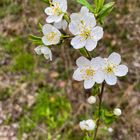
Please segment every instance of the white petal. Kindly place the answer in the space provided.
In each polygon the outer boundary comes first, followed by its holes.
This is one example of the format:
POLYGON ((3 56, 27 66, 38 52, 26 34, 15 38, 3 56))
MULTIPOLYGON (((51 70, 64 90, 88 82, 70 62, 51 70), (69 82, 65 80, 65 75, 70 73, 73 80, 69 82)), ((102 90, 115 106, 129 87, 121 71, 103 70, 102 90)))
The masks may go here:
POLYGON ((88 81, 87 78, 84 82, 84 87, 85 89, 89 89, 93 87, 95 83, 96 82, 92 79, 89 79, 88 81))
POLYGON ((94 68, 95 69, 100 69, 100 71, 103 67, 104 69, 105 64, 105 60, 104 59, 100 57, 95 57, 97 58, 92 58, 91 63, 91 64, 94 68))
POLYGON ((94 121, 90 119, 91 120, 87 120, 86 123, 86 130, 90 131, 94 129, 95 127, 95 122, 94 121))
POLYGON ((48 45, 48 46, 53 44, 47 40, 46 36, 43 36, 42 39, 43 44, 48 45))
POLYGON ((99 40, 103 37, 103 28, 99 26, 95 26, 97 27, 93 28, 92 33, 92 37, 93 35, 94 39, 98 41, 99 40))
POLYGON ((50 54, 51 50, 47 47, 41 47, 41 50, 42 54, 50 54))
POLYGON ((53 15, 53 9, 51 7, 47 7, 45 10, 45 13, 48 15, 53 15))
POLYGON ((86 43, 86 42, 81 36, 77 36, 75 37, 71 40, 71 44, 75 49, 79 49, 84 47, 86 43))
POLYGON ((53 26, 49 24, 45 24, 42 28, 42 31, 44 35, 45 35, 51 32, 52 30, 52 28, 53 26))
POLYGON ((79 127, 80 125, 81 130, 86 130, 86 126, 85 128, 86 124, 85 126, 86 121, 82 121, 79 123, 79 127))
POLYGON ((63 12, 66 12, 67 8, 67 0, 61 0, 61 2, 60 6, 63 12))
POLYGON ((77 24, 81 22, 81 14, 79 13, 72 13, 70 16, 71 22, 76 22, 77 24))
POLYGON ((78 24, 74 22, 71 22, 69 25, 69 31, 74 35, 78 35, 80 32, 78 24))
POLYGON ((52 54, 51 50, 47 47, 43 46, 45 47, 41 47, 41 51, 43 55, 44 53, 44 57, 47 59, 50 59, 52 62, 52 54))
POLYGON ((84 15, 83 16, 83 20, 87 27, 91 27, 92 28, 96 25, 96 21, 94 15, 95 14, 89 13, 84 15))
POLYGON ((117 77, 115 75, 111 74, 105 74, 105 80, 108 85, 115 85, 117 82, 117 77))
POLYGON ((121 77, 121 76, 125 76, 128 72, 128 67, 124 65, 120 65, 118 66, 117 67, 115 71, 114 70, 115 75, 121 77))
POLYGON ((62 21, 58 22, 56 22, 54 23, 54 27, 56 27, 58 29, 62 29, 62 21))
POLYGON ((60 4, 60 7, 63 12, 66 12, 67 8, 67 0, 53 0, 52 2, 53 4, 58 3, 60 4))
POLYGON ((60 22, 62 19, 64 14, 62 14, 58 16, 56 15, 51 15, 47 17, 46 22, 51 23, 56 22, 60 22))
POLYGON ((119 65, 121 61, 121 56, 117 53, 113 52, 115 53, 113 53, 108 57, 108 61, 109 61, 117 65, 119 65))
POLYGON ((78 67, 82 67, 89 66, 90 65, 90 61, 86 58, 82 56, 80 57, 76 60, 76 63, 78 67))
POLYGON ((80 73, 80 68, 79 68, 75 70, 73 75, 73 79, 78 81, 82 81, 83 80, 82 75, 81 71, 80 73))
POLYGON ((91 51, 96 48, 97 44, 97 41, 92 39, 88 39, 86 42, 85 48, 89 51, 91 51))
POLYGON ((66 30, 66 29, 68 25, 69 24, 65 21, 67 20, 63 20, 59 22, 55 22, 54 25, 54 27, 58 28, 56 29, 61 29, 66 30))
POLYGON ((41 46, 39 46, 35 48, 34 51, 39 55, 43 54, 42 53, 41 50, 41 46))
POLYGON ((97 70, 95 75, 94 76, 95 81, 99 84, 103 82, 105 78, 104 74, 101 70, 97 70))
POLYGON ((62 29, 65 31, 67 28, 68 24, 66 20, 63 20, 62 25, 62 29))
POLYGON ((87 7, 83 6, 80 11, 81 16, 82 15, 85 14, 89 12, 89 9, 87 7))

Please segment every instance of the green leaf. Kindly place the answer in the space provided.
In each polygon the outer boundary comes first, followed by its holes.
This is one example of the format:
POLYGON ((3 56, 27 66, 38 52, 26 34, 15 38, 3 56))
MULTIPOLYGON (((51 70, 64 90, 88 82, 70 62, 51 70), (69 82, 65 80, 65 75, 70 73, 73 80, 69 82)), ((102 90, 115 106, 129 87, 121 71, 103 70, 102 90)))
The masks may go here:
POLYGON ((98 15, 98 18, 101 19, 108 15, 113 9, 115 4, 115 2, 112 2, 105 4, 102 8, 98 15))
POLYGON ((116 119, 116 116, 107 110, 108 109, 103 108, 101 111, 101 117, 105 124, 108 125, 112 124, 116 119))
POLYGON ((29 34, 29 39, 33 41, 41 41, 41 37, 35 36, 31 34, 30 36, 29 34))
POLYGON ((95 12, 95 11, 92 5, 86 0, 77 0, 77 2, 87 7, 91 12, 95 12))
POLYGON ((94 0, 96 7, 96 12, 98 13, 100 10, 100 8, 101 10, 104 4, 105 0, 94 0))
POLYGON ((49 0, 41 0, 44 2, 48 4, 50 3, 49 0))

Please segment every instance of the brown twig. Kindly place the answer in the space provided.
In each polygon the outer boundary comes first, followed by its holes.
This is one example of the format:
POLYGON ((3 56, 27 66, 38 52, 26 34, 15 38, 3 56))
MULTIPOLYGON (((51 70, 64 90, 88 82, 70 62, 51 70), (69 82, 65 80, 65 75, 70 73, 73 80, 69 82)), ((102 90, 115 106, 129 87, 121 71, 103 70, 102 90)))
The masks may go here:
POLYGON ((99 126, 100 124, 101 110, 102 101, 103 97, 104 90, 105 82, 102 83, 101 93, 98 95, 99 99, 99 104, 98 115, 98 119, 96 123, 96 126, 94 135, 94 139, 92 140, 96 140, 97 135, 99 126))

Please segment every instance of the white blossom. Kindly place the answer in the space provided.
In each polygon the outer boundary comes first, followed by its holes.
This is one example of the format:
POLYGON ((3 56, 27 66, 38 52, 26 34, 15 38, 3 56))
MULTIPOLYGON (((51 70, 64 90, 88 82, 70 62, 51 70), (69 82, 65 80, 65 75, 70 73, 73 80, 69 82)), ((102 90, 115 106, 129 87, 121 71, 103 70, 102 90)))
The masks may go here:
POLYGON ((79 125, 81 129, 81 130, 85 130, 89 131, 94 130, 95 126, 96 126, 94 121, 90 119, 89 120, 85 120, 80 122, 79 125))
POLYGON ((88 51, 92 51, 97 45, 97 43, 103 36, 103 28, 99 26, 96 26, 96 21, 93 13, 91 13, 84 7, 83 6, 80 12, 81 13, 75 13, 70 16, 71 17, 71 21, 69 25, 69 29, 72 34, 76 36, 71 40, 71 44, 75 49, 79 49, 85 47, 88 51))
POLYGON ((49 24, 45 24, 42 29, 42 31, 44 35, 42 38, 42 42, 46 45, 55 45, 59 43, 61 37, 61 33, 58 29, 53 26, 49 24))
POLYGON ((93 87, 96 81, 97 84, 98 83, 102 83, 104 79, 104 77, 103 72, 102 72, 100 67, 100 63, 102 59, 103 58, 97 57, 92 59, 91 61, 86 58, 82 56, 83 57, 78 58, 76 61, 76 63, 78 67, 75 71, 73 75, 73 79, 77 80, 78 81, 84 81, 84 87, 85 89, 89 89, 93 87))
POLYGON ((121 61, 121 56, 117 53, 113 52, 115 53, 112 53, 109 57, 104 59, 104 62, 102 62, 103 71, 104 71, 105 80, 107 83, 107 84, 111 85, 115 85, 117 82, 117 76, 120 77, 125 76, 128 72, 128 67, 124 65, 120 65, 121 61))
POLYGON ((115 108, 113 112, 115 114, 113 115, 119 116, 123 113, 122 112, 120 108, 115 108))
POLYGON ((65 31, 67 28, 68 24, 66 20, 62 20, 62 21, 55 23, 54 22, 54 26, 58 29, 63 29, 65 31))
POLYGON ((65 12, 66 14, 67 8, 67 0, 52 0, 52 4, 51 2, 50 7, 47 7, 45 10, 45 12, 48 16, 46 20, 48 23, 59 22, 61 21, 64 15, 65 12))
POLYGON ((50 59, 52 62, 52 53, 50 49, 48 47, 44 46, 39 46, 34 49, 37 54, 39 55, 43 54, 46 59, 50 59))
POLYGON ((96 103, 96 97, 94 96, 90 96, 87 100, 87 101, 89 104, 93 104, 96 103))

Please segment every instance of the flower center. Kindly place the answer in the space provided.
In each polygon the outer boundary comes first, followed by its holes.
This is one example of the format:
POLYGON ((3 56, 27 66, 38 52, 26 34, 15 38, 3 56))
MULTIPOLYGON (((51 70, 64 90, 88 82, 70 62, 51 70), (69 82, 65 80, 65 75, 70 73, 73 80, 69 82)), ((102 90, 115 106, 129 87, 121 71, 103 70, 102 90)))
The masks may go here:
POLYGON ((55 37, 57 34, 54 32, 50 32, 50 33, 46 35, 46 37, 48 41, 52 41, 55 37))
POLYGON ((61 13, 62 15, 61 7, 60 9, 60 4, 59 3, 55 3, 53 7, 53 10, 54 14, 60 15, 61 13))
POLYGON ((106 67, 105 68, 106 73, 110 74, 114 72, 115 65, 111 64, 110 64, 106 67))
POLYGON ((88 68, 86 70, 86 75, 89 76, 93 76, 95 73, 94 69, 88 68))
POLYGON ((90 30, 87 28, 86 28, 82 31, 81 36, 85 37, 83 38, 85 39, 89 38, 90 34, 90 30))

